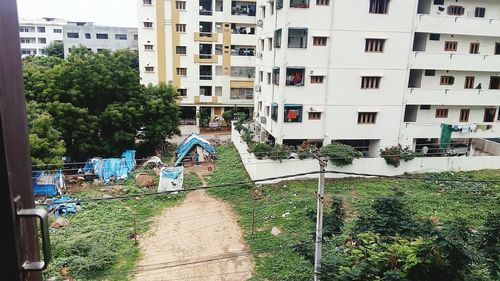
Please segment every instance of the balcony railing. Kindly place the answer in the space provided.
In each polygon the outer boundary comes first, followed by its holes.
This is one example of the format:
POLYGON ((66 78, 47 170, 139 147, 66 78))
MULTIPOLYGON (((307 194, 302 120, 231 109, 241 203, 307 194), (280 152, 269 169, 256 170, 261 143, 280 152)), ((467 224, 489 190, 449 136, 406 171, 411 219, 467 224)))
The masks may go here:
POLYGON ((468 35, 473 34, 476 36, 498 36, 500 33, 500 19, 491 19, 475 17, 454 16, 444 15, 439 16, 435 15, 419 14, 415 23, 415 32, 431 33, 458 34, 468 35))
POLYGON ((194 35, 194 41, 209 42, 217 42, 218 38, 217 37, 217 33, 209 32, 195 32, 194 35))
POLYGON ((410 59, 410 67, 414 69, 425 69, 448 70, 475 71, 481 71, 496 72, 500 71, 500 55, 490 55, 468 54, 444 53, 433 53, 422 51, 415 51, 410 59))
POLYGON ((494 106, 498 105, 498 101, 500 98, 500 90, 492 90, 484 89, 480 90, 476 89, 430 89, 410 88, 405 98, 407 104, 414 105, 428 104, 431 105, 450 105, 483 106, 494 106))

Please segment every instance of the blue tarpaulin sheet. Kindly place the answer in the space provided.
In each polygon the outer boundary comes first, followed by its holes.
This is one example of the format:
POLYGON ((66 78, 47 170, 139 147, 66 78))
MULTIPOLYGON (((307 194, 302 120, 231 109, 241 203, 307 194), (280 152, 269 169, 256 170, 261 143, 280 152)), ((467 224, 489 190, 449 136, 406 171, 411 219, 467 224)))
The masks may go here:
POLYGON ((58 171, 54 173, 49 173, 42 171, 33 171, 33 196, 56 196, 64 183, 62 177, 62 172, 58 171))
POLYGON ((52 204, 46 206, 50 213, 51 212, 58 216, 77 212, 77 204, 75 203, 58 203, 61 202, 74 201, 75 199, 65 196, 61 196, 60 198, 47 201, 47 203, 51 203, 52 204))
POLYGON ((85 165, 83 169, 84 174, 91 171, 100 178, 105 182, 103 183, 108 183, 111 177, 115 177, 117 179, 126 179, 128 175, 134 168, 136 164, 135 157, 135 150, 127 150, 121 154, 121 158, 108 158, 102 159, 98 158, 94 158, 88 161, 85 165))
POLYGON ((191 150, 191 149, 197 145, 198 145, 205 149, 209 154, 214 155, 215 153, 215 149, 209 142, 198 135, 194 133, 193 133, 185 139, 181 144, 179 144, 177 151, 177 159, 174 164, 174 166, 177 166, 191 150))

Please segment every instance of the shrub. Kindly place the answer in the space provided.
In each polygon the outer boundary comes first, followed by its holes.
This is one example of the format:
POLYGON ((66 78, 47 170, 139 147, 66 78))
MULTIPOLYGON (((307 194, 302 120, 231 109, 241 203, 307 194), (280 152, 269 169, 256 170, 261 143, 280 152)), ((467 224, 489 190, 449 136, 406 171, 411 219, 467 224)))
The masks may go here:
POLYGON ((297 150, 299 159, 303 160, 304 159, 312 158, 318 151, 318 149, 315 145, 306 143, 305 143, 301 145, 300 145, 297 150))
POLYGON ((269 156, 270 153, 272 148, 267 144, 265 143, 256 143, 249 146, 249 151, 250 153, 254 153, 255 155, 258 159, 262 159, 268 156, 269 156))
POLYGON ((335 165, 340 167, 352 164, 354 158, 358 158, 362 157, 362 153, 357 151, 351 146, 338 143, 333 143, 320 148, 320 154, 322 157, 326 157, 335 165))
POLYGON ((273 160, 280 160, 289 158, 289 157, 291 153, 291 148, 285 145, 276 144, 272 149, 270 154, 270 158, 273 160))
POLYGON ((254 134, 253 133, 248 127, 243 127, 242 132, 242 136, 241 136, 243 141, 244 141, 249 145, 253 143, 254 134))
POLYGON ((231 125, 231 121, 232 121, 234 117, 234 113, 233 110, 227 110, 222 113, 222 117, 224 120, 227 126, 229 126, 231 125))
POLYGON ((396 146, 389 147, 380 150, 381 156, 381 157, 385 159, 386 163, 395 167, 399 167, 402 158, 405 162, 406 162, 411 160, 418 156, 418 154, 414 152, 407 146, 403 148, 400 144, 396 146))

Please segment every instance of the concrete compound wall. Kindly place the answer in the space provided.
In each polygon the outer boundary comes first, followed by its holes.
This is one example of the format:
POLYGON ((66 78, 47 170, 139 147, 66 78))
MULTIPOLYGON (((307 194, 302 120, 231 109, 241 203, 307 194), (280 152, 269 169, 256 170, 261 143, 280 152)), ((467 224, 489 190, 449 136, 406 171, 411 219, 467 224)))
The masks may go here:
MULTIPOLYGON (((500 169, 500 156, 475 156, 473 157, 440 157, 416 158, 408 162, 402 161, 400 166, 396 168, 386 164, 384 158, 367 158, 355 159, 352 165, 341 167, 337 167, 328 162, 327 171, 349 172, 392 176, 399 175, 406 173, 423 173, 453 171, 471 171, 485 169, 500 169)), ((310 159, 301 160, 297 159, 278 161, 267 159, 258 160, 253 154, 248 153, 248 147, 242 139, 237 131, 232 129, 231 139, 240 154, 243 163, 248 173, 252 180, 257 180, 274 177, 317 171, 319 170, 318 160, 310 159)), ((326 174, 325 178, 330 178, 353 177, 349 175, 335 174, 326 174)), ((317 178, 317 174, 292 178, 291 179, 317 178)), ((271 183, 277 181, 265 181, 264 183, 271 183)))

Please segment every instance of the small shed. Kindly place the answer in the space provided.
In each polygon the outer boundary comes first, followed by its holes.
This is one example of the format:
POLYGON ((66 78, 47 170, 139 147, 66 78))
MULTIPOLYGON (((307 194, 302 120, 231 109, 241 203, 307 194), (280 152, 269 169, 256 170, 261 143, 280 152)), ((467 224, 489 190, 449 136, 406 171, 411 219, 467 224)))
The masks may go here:
POLYGON ((186 161, 194 162, 198 163, 207 161, 208 159, 212 159, 212 156, 215 155, 215 148, 206 140, 198 135, 199 134, 192 133, 178 146, 177 153, 177 157, 174 166, 178 166, 181 162, 186 161))

